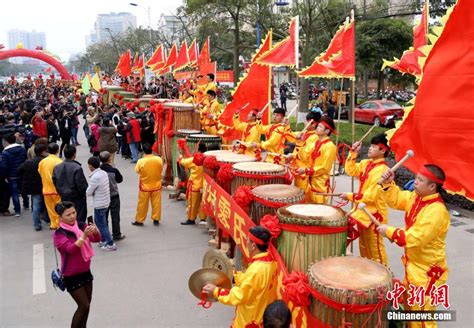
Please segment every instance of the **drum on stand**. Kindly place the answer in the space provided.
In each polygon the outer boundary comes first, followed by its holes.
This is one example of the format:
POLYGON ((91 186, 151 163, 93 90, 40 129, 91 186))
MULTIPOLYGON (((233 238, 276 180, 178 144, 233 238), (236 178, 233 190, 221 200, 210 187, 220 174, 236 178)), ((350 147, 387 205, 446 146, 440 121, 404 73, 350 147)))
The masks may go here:
MULTIPOLYGON (((192 135, 200 134, 202 132, 198 130, 188 129, 178 129, 174 137, 174 141, 172 145, 172 158, 173 176, 174 178, 178 177, 177 161, 179 156, 179 151, 177 145, 177 140, 180 139, 185 139, 191 136, 192 135)), ((194 149, 194 144, 192 144, 190 148, 190 142, 187 142, 189 150, 193 155, 194 149)))
MULTIPOLYGON (((252 162, 256 162, 257 159, 255 157, 241 154, 238 154, 228 150, 215 150, 211 151, 208 151, 203 154, 206 156, 214 156, 216 159, 219 165, 224 164, 231 164, 233 165, 237 163, 252 162)), ((231 194, 232 181, 224 183, 217 181, 216 176, 218 170, 211 170, 205 166, 204 171, 216 181, 227 193, 231 194)))
POLYGON ((261 217, 267 214, 276 215, 277 209, 290 204, 302 203, 304 200, 304 191, 296 186, 283 184, 269 184, 267 185, 261 185, 252 189, 252 194, 254 198, 249 208, 250 216, 255 224, 259 226, 261 217))
POLYGON ((257 162, 253 163, 237 163, 232 166, 234 177, 232 183, 231 194, 233 194, 239 186, 251 186, 251 187, 268 184, 284 184, 286 180, 286 170, 284 166, 276 164, 263 162, 257 162))
POLYGON ((104 93, 102 95, 103 104, 105 104, 110 105, 112 102, 113 96, 119 92, 120 91, 125 91, 125 88, 124 88, 120 86, 107 85, 102 87, 104 89, 104 93))
POLYGON ((281 226, 281 233, 278 239, 278 250, 287 267, 289 272, 296 270, 304 272, 308 270, 309 265, 324 258, 345 255, 347 232, 347 217, 342 209, 333 207, 328 205, 308 204, 299 204, 295 205, 289 205, 278 209, 277 213, 281 226))
MULTIPOLYGON (((195 112, 194 106, 191 104, 175 102, 164 102, 163 125, 163 129, 169 128, 173 131, 165 131, 168 132, 177 131, 181 129, 191 129, 200 131, 199 114, 195 112), (169 124, 171 119, 171 125, 169 124)), ((173 180, 173 167, 172 163, 173 159, 173 146, 174 136, 169 136, 164 130, 161 134, 163 147, 162 154, 163 152, 163 159, 166 164, 166 169, 164 179, 169 182, 173 180)))
POLYGON ((391 271, 381 264, 365 258, 349 256, 327 258, 315 263, 308 270, 309 281, 316 293, 311 298, 310 312, 323 324, 333 327, 340 327, 347 323, 353 328, 372 327, 388 327, 388 321, 378 316, 385 316, 385 312, 390 309, 390 302, 384 303, 386 292, 393 289, 393 275, 391 271), (368 309, 366 313, 353 313, 349 310, 343 311, 330 306, 318 299, 320 294, 339 304, 371 305, 378 306, 377 310, 368 309))

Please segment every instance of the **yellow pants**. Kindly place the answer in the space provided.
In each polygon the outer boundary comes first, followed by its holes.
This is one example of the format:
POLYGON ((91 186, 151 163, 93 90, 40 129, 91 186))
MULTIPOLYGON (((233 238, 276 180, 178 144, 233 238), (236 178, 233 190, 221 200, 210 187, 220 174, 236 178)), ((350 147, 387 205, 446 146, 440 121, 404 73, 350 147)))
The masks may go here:
POLYGON ((137 211, 135 219, 136 222, 141 223, 145 221, 148 211, 148 205, 151 200, 151 206, 152 210, 151 219, 158 222, 161 218, 161 190, 158 191, 148 192, 143 191, 139 191, 138 200, 137 211))
POLYGON ((304 197, 308 200, 309 203, 316 204, 327 204, 328 200, 328 197, 326 196, 319 195, 314 192, 311 191, 309 187, 308 190, 306 194, 308 196, 304 197))
POLYGON ((59 219, 60 217, 55 210, 55 207, 57 203, 61 202, 61 197, 58 195, 43 195, 47 211, 50 221, 50 228, 55 229, 59 228, 59 219))
POLYGON ((206 216, 201 209, 201 202, 202 196, 201 192, 197 192, 191 191, 188 196, 187 203, 187 218, 192 221, 195 221, 199 213, 199 217, 202 221, 203 220, 207 217, 206 216))
POLYGON ((378 234, 374 229, 374 225, 372 223, 367 229, 358 224, 359 235, 359 248, 361 257, 367 258, 388 266, 388 262, 384 244, 383 237, 378 234))

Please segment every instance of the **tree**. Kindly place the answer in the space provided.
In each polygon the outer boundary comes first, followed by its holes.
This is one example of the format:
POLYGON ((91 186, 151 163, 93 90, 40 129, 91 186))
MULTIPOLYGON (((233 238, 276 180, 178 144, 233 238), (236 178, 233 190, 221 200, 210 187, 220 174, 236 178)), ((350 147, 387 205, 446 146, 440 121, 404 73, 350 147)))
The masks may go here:
POLYGON ((404 20, 394 19, 381 19, 379 20, 370 20, 361 22, 356 25, 356 35, 357 39, 356 46, 357 65, 362 71, 366 70, 370 72, 378 72, 378 78, 377 97, 380 97, 380 92, 383 91, 384 72, 380 70, 383 63, 383 59, 390 59, 395 56, 398 57, 413 44, 412 27, 407 24, 404 20))

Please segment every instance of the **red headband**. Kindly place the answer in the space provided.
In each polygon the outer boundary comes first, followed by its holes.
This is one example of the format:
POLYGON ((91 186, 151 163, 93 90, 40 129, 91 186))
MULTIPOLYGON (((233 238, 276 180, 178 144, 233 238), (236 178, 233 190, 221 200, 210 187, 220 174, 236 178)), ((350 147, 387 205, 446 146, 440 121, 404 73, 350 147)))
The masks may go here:
POLYGON ((419 170, 419 172, 418 173, 426 177, 437 184, 442 185, 443 185, 444 181, 438 178, 429 170, 424 166, 419 170))
POLYGON ((268 243, 266 243, 262 240, 256 236, 254 235, 250 232, 248 235, 250 240, 258 245, 265 245, 268 243))
POLYGON ((330 126, 329 124, 324 121, 320 121, 319 123, 323 125, 328 129, 334 134, 337 135, 337 131, 330 126))
POLYGON ((386 145, 382 143, 377 143, 379 144, 375 144, 385 151, 389 151, 390 149, 390 148, 386 146, 386 145))

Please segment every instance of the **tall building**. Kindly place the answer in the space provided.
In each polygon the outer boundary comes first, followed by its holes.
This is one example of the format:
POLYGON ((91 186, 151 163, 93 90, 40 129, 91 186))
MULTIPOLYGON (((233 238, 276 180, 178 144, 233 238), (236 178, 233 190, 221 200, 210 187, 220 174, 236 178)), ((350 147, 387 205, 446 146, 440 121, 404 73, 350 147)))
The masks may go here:
POLYGON ((185 39, 186 34, 182 23, 187 24, 187 21, 185 17, 182 18, 183 22, 180 19, 173 15, 166 15, 162 14, 160 18, 158 26, 158 30, 162 33, 166 40, 172 43, 176 43, 178 47, 181 41, 185 39))
POLYGON ((97 17, 94 27, 95 31, 89 36, 91 43, 100 42, 110 39, 112 35, 114 37, 123 33, 128 29, 137 27, 137 19, 133 14, 124 12, 119 13, 99 14, 97 17), (95 42, 94 39, 94 33, 95 35, 95 42))
MULTIPOLYGON (((46 38, 44 32, 29 31, 14 29, 7 32, 8 46, 10 49, 14 49, 19 43, 22 43, 25 49, 35 49, 38 45, 46 49, 46 38)), ((27 58, 21 57, 14 57, 9 60, 13 63, 21 64, 27 61, 31 61, 32 60, 27 58)))
POLYGON ((34 49, 38 46, 43 46, 41 47, 46 48, 46 40, 45 33, 41 32, 20 30, 15 29, 8 31, 8 45, 11 49, 15 48, 17 44, 21 42, 24 48, 29 49, 34 49))

